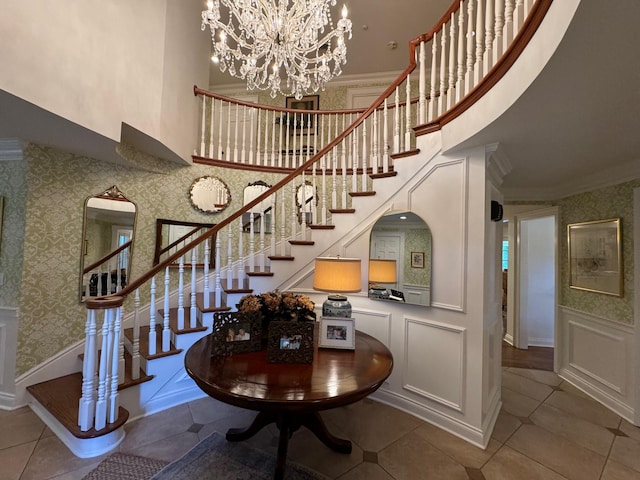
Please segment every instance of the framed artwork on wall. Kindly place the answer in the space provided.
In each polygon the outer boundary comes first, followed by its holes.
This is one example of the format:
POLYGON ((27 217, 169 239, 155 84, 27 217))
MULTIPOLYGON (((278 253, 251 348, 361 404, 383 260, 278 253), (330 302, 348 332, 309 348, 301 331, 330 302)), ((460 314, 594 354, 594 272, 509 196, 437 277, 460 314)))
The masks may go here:
POLYGON ((570 280, 569 284, 570 288, 621 297, 623 293, 622 251, 621 240, 621 218, 614 218, 605 220, 570 224, 567 226, 570 280))
MULTIPOLYGON (((293 127, 291 131, 293 135, 303 135, 314 134, 317 132, 316 115, 305 113, 292 113, 293 117, 290 123, 293 127)), ((296 110, 319 110, 319 95, 308 95, 310 96, 305 96, 298 100, 294 97, 286 97, 286 108, 296 110)))
POLYGON ((425 253, 423 252, 411 252, 411 267, 414 268, 425 268, 425 253))

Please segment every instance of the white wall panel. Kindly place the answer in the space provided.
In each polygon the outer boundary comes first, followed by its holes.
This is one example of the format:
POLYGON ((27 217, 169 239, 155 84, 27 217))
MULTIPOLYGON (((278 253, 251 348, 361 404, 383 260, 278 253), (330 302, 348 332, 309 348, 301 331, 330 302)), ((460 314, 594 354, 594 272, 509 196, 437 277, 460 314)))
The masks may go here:
POLYGON ((633 383, 633 327, 611 321, 582 312, 560 306, 559 312, 561 352, 559 375, 572 383, 629 421, 633 421, 634 396, 633 383))
POLYGON ((403 384, 404 388, 461 412, 464 410, 465 361, 465 333, 466 329, 442 323, 405 318, 405 359, 403 367, 403 384))

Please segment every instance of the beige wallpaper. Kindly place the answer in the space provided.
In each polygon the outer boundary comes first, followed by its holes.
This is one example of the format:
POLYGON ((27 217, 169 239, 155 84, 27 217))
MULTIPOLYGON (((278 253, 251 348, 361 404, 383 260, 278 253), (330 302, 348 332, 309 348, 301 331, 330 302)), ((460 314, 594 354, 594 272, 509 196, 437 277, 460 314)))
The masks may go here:
POLYGON ((26 180, 27 170, 26 161, 0 161, 0 196, 4 197, 2 238, 0 240, 0 271, 4 276, 4 282, 0 289, 0 305, 7 307, 18 307, 19 303, 20 284, 22 276, 24 233, 27 192, 27 184, 26 180))
POLYGON ((426 286, 430 286, 431 258, 431 234, 428 228, 424 229, 408 229, 405 234, 404 271, 404 283, 426 286), (415 268, 411 266, 411 252, 425 252, 424 268, 415 268))
POLYGON ((137 206, 138 214, 135 232, 132 268, 133 279, 150 269, 154 250, 156 217, 206 223, 215 223, 242 205, 241 191, 248 182, 261 179, 274 184, 280 175, 248 174, 239 170, 224 171, 208 166, 176 166, 123 147, 120 152, 131 163, 145 169, 112 164, 31 144, 25 152, 26 162, 21 162, 24 172, 17 167, 7 170, 8 162, 0 163, 1 187, 6 190, 5 178, 15 180, 16 188, 6 192, 9 213, 5 230, 7 236, 15 230, 15 237, 3 244, 2 268, 7 279, 2 291, 5 304, 20 306, 17 370, 18 375, 27 371, 84 336, 85 308, 78 303, 78 291, 84 199, 115 185, 137 206), (191 207, 187 192, 194 179, 203 175, 216 175, 224 179, 231 191, 231 206, 220 214, 201 214, 191 207), (21 273, 19 264, 6 264, 5 254, 15 252, 18 259, 22 245, 19 229, 24 219, 24 264, 21 273), (26 209, 19 204, 26 195, 26 209), (5 298, 7 291, 12 292, 13 297, 5 298))
POLYGON ((633 248, 633 189, 640 187, 640 179, 630 182, 566 198, 556 202, 560 206, 561 230, 559 234, 560 239, 565 239, 561 243, 561 284, 560 303, 565 306, 627 324, 633 324, 634 281, 633 272, 634 265, 633 248), (624 282, 624 296, 620 298, 598 293, 582 291, 569 288, 568 244, 566 238, 566 229, 568 224, 607 219, 618 217, 622 218, 622 239, 624 282))

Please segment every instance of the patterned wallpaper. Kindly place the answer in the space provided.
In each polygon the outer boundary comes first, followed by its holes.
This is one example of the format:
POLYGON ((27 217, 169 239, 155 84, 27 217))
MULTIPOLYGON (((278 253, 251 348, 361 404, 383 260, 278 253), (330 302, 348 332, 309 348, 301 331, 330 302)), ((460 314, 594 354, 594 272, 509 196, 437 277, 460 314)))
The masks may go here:
POLYGON ((431 234, 428 228, 426 229, 410 229, 406 231, 405 238, 404 267, 404 283, 426 286, 430 286, 431 258, 431 234), (411 252, 425 252, 425 263, 424 268, 411 268, 411 252))
POLYGON ((569 197, 556 202, 560 209, 560 239, 565 239, 561 243, 561 282, 560 303, 565 306, 623 323, 633 324, 634 281, 633 272, 634 267, 633 246, 633 189, 640 187, 640 179, 630 182, 569 197), (569 288, 568 245, 566 239, 566 229, 568 224, 608 219, 620 217, 622 225, 622 235, 624 294, 623 298, 597 293, 577 290, 569 288))
POLYGON ((4 283, 0 288, 0 305, 7 307, 19 307, 20 284, 22 276, 23 251, 27 187, 26 177, 27 173, 27 166, 25 161, 0 161, 0 196, 4 197, 2 238, 0 240, 0 271, 4 276, 4 283))
POLYGON ((184 166, 167 163, 123 146, 119 152, 130 165, 112 164, 36 145, 30 145, 25 152, 26 162, 0 162, 3 195, 8 196, 5 235, 13 237, 3 244, 2 268, 7 279, 2 291, 4 304, 19 306, 21 311, 18 343, 17 376, 27 371, 84 336, 85 308, 78 303, 78 289, 84 202, 86 198, 102 192, 113 185, 117 185, 127 198, 136 204, 138 212, 136 223, 131 278, 137 278, 151 267, 155 244, 156 217, 213 224, 242 205, 241 191, 248 182, 261 179, 273 184, 282 176, 263 174, 247 174, 240 170, 221 171, 213 167, 200 165, 184 166), (191 207, 187 192, 194 179, 203 175, 216 175, 223 179, 232 192, 231 205, 221 213, 210 215, 200 213, 191 207), (20 271, 22 240, 20 232, 24 220, 24 265, 20 271), (14 253, 16 258, 7 263, 7 257, 14 253), (26 208, 20 205, 26 195, 26 208), (13 190, 7 190, 11 184, 16 186, 13 190))

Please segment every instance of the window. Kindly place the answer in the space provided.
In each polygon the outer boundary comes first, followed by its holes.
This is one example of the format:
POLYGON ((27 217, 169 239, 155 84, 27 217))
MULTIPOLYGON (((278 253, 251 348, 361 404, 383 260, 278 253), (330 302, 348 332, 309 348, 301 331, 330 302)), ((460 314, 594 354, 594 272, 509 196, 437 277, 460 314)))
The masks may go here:
POLYGON ((502 245, 502 269, 503 271, 508 269, 508 257, 509 243, 507 240, 503 240, 502 245))

